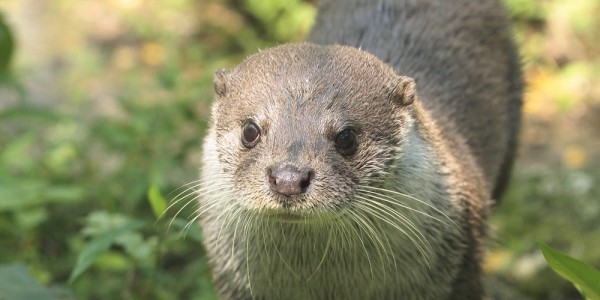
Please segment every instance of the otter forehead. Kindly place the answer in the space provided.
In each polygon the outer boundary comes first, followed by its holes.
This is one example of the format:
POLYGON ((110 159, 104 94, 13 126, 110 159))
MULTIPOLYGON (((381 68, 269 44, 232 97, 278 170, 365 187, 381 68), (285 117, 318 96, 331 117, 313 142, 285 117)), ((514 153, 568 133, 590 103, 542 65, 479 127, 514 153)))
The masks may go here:
POLYGON ((320 81, 357 84, 357 88, 381 84, 387 78, 394 76, 393 70, 373 55, 355 48, 337 45, 331 46, 324 46, 306 43, 302 44, 290 44, 268 49, 253 55, 244 60, 234 71, 241 76, 246 75, 253 79, 257 78, 284 83, 286 78, 303 78, 316 83, 320 81))
POLYGON ((391 103, 387 99, 396 76, 393 71, 373 55, 357 49, 343 46, 321 46, 308 44, 286 45, 264 51, 249 57, 233 70, 217 73, 215 80, 215 88, 219 97, 218 115, 222 117, 223 125, 240 122, 244 119, 262 115, 271 118, 279 118, 283 122, 288 123, 290 131, 296 126, 303 128, 316 124, 338 127, 360 115, 360 119, 367 120, 390 116, 391 103))

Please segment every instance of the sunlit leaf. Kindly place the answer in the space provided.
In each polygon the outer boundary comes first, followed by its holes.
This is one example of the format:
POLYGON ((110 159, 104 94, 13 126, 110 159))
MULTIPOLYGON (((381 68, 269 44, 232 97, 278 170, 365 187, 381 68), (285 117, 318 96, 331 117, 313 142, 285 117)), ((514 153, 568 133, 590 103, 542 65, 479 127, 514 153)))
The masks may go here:
POLYGON ((141 53, 141 57, 143 62, 148 65, 153 67, 158 66, 164 62, 165 56, 165 50, 163 46, 159 44, 155 43, 147 43, 142 46, 141 53))
POLYGON ((587 161, 587 153, 584 148, 576 145, 572 145, 563 150, 562 156, 563 164, 567 166, 568 168, 573 169, 578 169, 586 165, 587 161))
POLYGON ((573 258, 551 248, 547 245, 541 242, 537 242, 546 260, 553 270, 560 275, 574 284, 584 295, 587 299, 596 300, 600 300, 600 272, 589 265, 583 262, 573 258))
POLYGON ((158 218, 163 214, 167 207, 167 202, 164 198, 160 192, 160 191, 156 185, 152 185, 148 192, 148 200, 150 204, 153 211, 154 215, 158 218))

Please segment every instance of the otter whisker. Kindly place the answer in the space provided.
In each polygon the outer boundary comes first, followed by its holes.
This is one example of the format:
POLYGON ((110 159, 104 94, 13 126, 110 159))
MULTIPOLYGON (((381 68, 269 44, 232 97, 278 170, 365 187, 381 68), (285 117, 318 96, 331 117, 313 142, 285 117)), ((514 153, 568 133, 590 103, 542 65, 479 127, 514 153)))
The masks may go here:
MULTIPOLYGON (((200 215, 198 214, 197 214, 193 216, 191 220, 187 222, 181 230, 180 229, 179 237, 184 236, 186 236, 188 231, 195 222, 199 219, 200 215)), ((194 208, 199 205, 197 202, 195 205, 194 203, 194 208)), ((172 222, 175 220, 176 216, 172 219, 171 223, 172 222)))
MULTIPOLYGON (((324 262, 329 250, 331 243, 332 238, 331 231, 332 233, 331 228, 328 233, 327 241, 323 253, 322 257, 316 269, 310 274, 306 280, 308 282, 319 270, 324 262)), ((321 215, 318 215, 319 226, 323 226, 323 221, 321 217, 321 215)), ((304 229, 306 227, 303 227, 303 231, 304 229)))
MULTIPOLYGON (((356 237, 357 236, 353 235, 352 231, 348 229, 349 226, 353 226, 350 224, 350 220, 342 219, 342 222, 340 222, 339 227, 342 233, 343 233, 347 240, 347 243, 343 246, 347 247, 352 255, 351 257, 355 257, 357 256, 359 252, 358 247, 356 241, 356 237)), ((357 269, 354 270, 356 276, 357 269)))
MULTIPOLYGON (((378 215, 382 220, 398 229, 398 223, 391 220, 399 220, 401 224, 406 225, 406 229, 407 229, 421 242, 422 246, 426 249, 431 249, 431 245, 429 243, 427 239, 421 232, 419 228, 412 221, 402 214, 392 208, 381 203, 376 201, 372 201, 369 199, 364 199, 367 201, 365 204, 370 206, 373 210, 381 213, 378 215), (389 217, 389 219, 385 217, 389 217)), ((412 235, 405 233, 413 242, 416 242, 412 239, 412 235)))
POLYGON ((204 180, 194 180, 183 185, 170 192, 166 195, 166 197, 172 199, 168 202, 171 203, 177 199, 181 194, 185 193, 190 190, 192 190, 199 186, 203 184, 204 180), (176 193, 178 192, 179 192, 175 197, 171 196, 176 193), (182 190, 182 189, 184 190, 180 192, 179 191, 182 190))
MULTIPOLYGON (((453 227, 456 229, 460 228, 452 218, 445 213, 428 203, 412 196, 392 190, 384 189, 375 187, 367 186, 360 186, 360 189, 364 192, 370 192, 364 189, 370 189, 382 192, 389 193, 405 198, 413 200, 425 205, 441 215, 451 222, 454 226, 443 221, 436 217, 424 212, 402 204, 398 202, 398 200, 388 195, 382 194, 376 194, 389 200, 388 202, 398 206, 433 219, 438 221, 448 226, 453 227)), ((379 200, 386 201, 385 199, 381 199, 379 200)))
POLYGON ((250 295, 253 296, 252 281, 250 277, 250 269, 249 265, 250 259, 250 252, 249 245, 250 243, 248 239, 249 235, 249 228, 253 228, 254 227, 252 223, 256 219, 253 215, 252 217, 252 212, 250 212, 251 216, 245 216, 244 220, 243 229, 243 235, 242 239, 243 239, 245 244, 246 260, 246 274, 248 281, 250 295), (247 225, 252 224, 252 227, 247 225))
MULTIPOLYGON (((427 213, 411 207, 407 205, 403 204, 397 199, 391 197, 387 195, 357 188, 357 192, 358 192, 364 195, 370 199, 374 199, 385 202, 387 204, 392 205, 390 206, 384 206, 391 209, 391 206, 397 207, 421 214, 440 222, 441 223, 447 225, 447 224, 431 215, 427 213)), ((414 224, 407 218, 404 215, 400 214, 398 215, 410 224, 410 225, 414 226, 414 224)))
MULTIPOLYGON (((425 237, 420 231, 418 227, 408 218, 399 212, 395 210, 391 207, 377 201, 371 201, 370 199, 372 198, 383 201, 394 206, 399 206, 404 208, 404 205, 397 205, 396 201, 391 201, 387 199, 381 198, 380 194, 376 194, 368 192, 366 192, 368 198, 361 198, 366 200, 375 205, 379 205, 381 207, 380 211, 391 216, 393 220, 394 217, 398 218, 403 221, 408 225, 408 229, 415 234, 422 242, 421 238, 425 240, 425 237)), ((365 191, 360 191, 364 193, 365 195, 365 191)), ((381 195, 381 196, 386 197, 385 195, 381 195)))
POLYGON ((298 279, 302 278, 301 277, 300 275, 296 273, 296 272, 289 264, 280 251, 273 237, 273 233, 272 230, 269 230, 271 241, 274 247, 273 246, 274 249, 277 253, 280 259, 286 268, 298 279))
MULTIPOLYGON (((190 216, 193 216, 184 226, 180 231, 179 236, 183 236, 187 235, 187 232, 191 226, 193 224, 199 219, 200 215, 198 214, 193 214, 190 216)), ((175 221, 177 217, 178 214, 176 214, 171 220, 169 224, 168 229, 170 229, 171 223, 175 221)), ((192 208, 195 208, 201 205, 199 203, 195 203, 192 208)), ((193 201, 191 201, 186 204, 187 206, 188 204, 193 201)))
POLYGON ((214 176, 207 180, 203 179, 199 179, 188 182, 189 183, 184 184, 172 191, 167 194, 167 198, 171 198, 171 194, 172 195, 180 190, 190 186, 191 185, 199 186, 200 185, 204 183, 209 183, 215 181, 215 183, 217 179, 222 179, 231 178, 231 176, 230 175, 226 175, 220 174, 222 175, 218 175, 214 176))
POLYGON ((397 218, 406 224, 408 229, 412 231, 414 230, 418 232, 419 237, 426 238, 420 232, 418 228, 410 219, 394 209, 394 208, 374 200, 379 199, 371 195, 364 196, 358 196, 356 197, 367 201, 365 204, 368 204, 382 213, 391 217, 392 219, 397 218))
MULTIPOLYGON (((207 203, 203 203, 195 200, 199 199, 205 194, 209 192, 217 192, 228 188, 226 187, 222 187, 210 191, 206 191, 204 194, 199 194, 192 199, 195 203, 196 202, 192 208, 199 207, 190 221, 188 221, 182 230, 182 233, 187 233, 192 224, 194 224, 198 219, 202 217, 203 214, 211 210, 220 205, 219 201, 212 201, 207 203)), ((175 220, 177 216, 191 201, 182 207, 172 219, 169 226, 170 228, 171 223, 175 220)), ((230 209, 224 209, 223 213, 230 211, 230 209)))
POLYGON ((194 180, 184 184, 172 191, 167 194, 167 197, 169 197, 173 194, 182 189, 190 185, 195 184, 206 182, 210 182, 216 179, 222 179, 231 178, 231 175, 223 174, 219 174, 211 177, 210 179, 206 180, 201 178, 201 179, 194 180))
MULTIPOLYGON (((214 207, 218 205, 218 204, 219 203, 215 202, 208 204, 201 204, 200 202, 196 201, 198 203, 194 204, 193 208, 200 207, 196 213, 194 215, 191 220, 187 222, 180 233, 181 236, 182 232, 186 236, 187 232, 196 221, 206 212, 214 207)), ((194 200, 198 199, 202 195, 199 195, 194 198, 194 200)), ((171 221, 172 222, 174 221, 177 216, 177 214, 176 214, 171 221)))
MULTIPOLYGON (((333 223, 335 228, 339 230, 341 238, 339 239, 341 242, 341 247, 342 253, 346 253, 344 251, 347 247, 350 254, 348 257, 356 257, 357 253, 358 253, 356 248, 358 243, 355 243, 355 239, 350 230, 348 229, 349 223, 346 219, 341 219, 340 217, 339 222, 333 223)), ((356 277, 358 271, 356 267, 353 268, 354 273, 353 276, 356 277)), ((350 263, 356 263, 351 260, 350 263)))
POLYGON ((186 187, 188 188, 176 195, 173 199, 169 201, 169 205, 161 215, 159 218, 163 215, 174 205, 183 199, 187 198, 191 194, 197 193, 211 187, 214 183, 218 183, 225 179, 229 179, 232 177, 228 175, 218 175, 220 176, 215 176, 208 180, 195 180, 179 187, 173 191, 166 196, 169 197, 176 192, 186 187), (196 188, 205 184, 205 187, 198 190, 196 188), (189 194, 183 196, 181 195, 187 193, 189 194))
MULTIPOLYGON (((368 251, 366 247, 365 242, 362 236, 352 224, 350 224, 349 228, 351 228, 354 232, 356 237, 358 237, 361 243, 363 249, 365 253, 369 266, 371 278, 371 286, 374 282, 374 278, 373 267, 371 259, 368 251)), ((356 212, 349 209, 348 211, 348 215, 352 218, 354 224, 358 225, 360 229, 365 230, 359 225, 360 223, 360 217, 355 214, 356 212)))
MULTIPOLYGON (((244 218, 236 217, 237 220, 235 225, 234 228, 234 232, 232 240, 231 255, 232 258, 235 257, 235 250, 237 239, 238 230, 240 221, 244 218)), ((239 207, 237 211, 241 211, 241 207, 240 209, 239 207)), ((240 213, 241 215, 241 212, 240 213)), ((243 217, 243 214, 242 215, 243 217)))
MULTIPOLYGON (((364 207, 362 203, 355 203, 357 208, 360 208, 356 212, 362 216, 361 220, 365 227, 369 230, 370 234, 368 232, 367 234, 371 239, 376 247, 378 253, 382 264, 382 269, 385 269, 387 267, 383 261, 384 256, 389 264, 390 262, 390 257, 386 248, 383 243, 383 239, 377 231, 370 225, 376 226, 374 222, 371 221, 371 218, 367 217, 371 214, 363 214, 371 211, 366 207, 364 207), (379 249, 378 244, 381 248, 381 251, 379 249), (382 250, 384 255, 382 255, 381 252, 382 250)), ((388 240, 385 239, 389 247, 391 247, 388 240)), ((383 272, 384 280, 387 272, 383 272)), ((384 237, 388 238, 387 237, 384 233, 384 237)), ((381 233, 381 228, 379 228, 381 233)), ((392 249, 389 250, 392 251, 392 249)))
MULTIPOLYGON (((270 267, 273 263, 271 259, 272 256, 268 246, 266 238, 267 238, 266 233, 265 235, 267 225, 270 223, 261 219, 257 215, 257 219, 254 223, 258 225, 258 227, 254 229, 257 236, 257 241, 260 236, 262 243, 262 247, 257 247, 258 249, 259 262, 263 262, 263 257, 266 257, 266 261, 265 265, 270 267)), ((266 276, 266 280, 267 280, 270 286, 273 286, 273 282, 270 276, 266 276)))
POLYGON ((377 187, 375 186, 361 185, 361 188, 364 188, 387 193, 391 193, 399 196, 413 200, 426 206, 430 208, 441 215, 442 216, 446 217, 448 220, 453 222, 453 219, 450 217, 444 212, 437 207, 432 204, 417 198, 411 195, 394 190, 377 187))
POLYGON ((199 183, 185 190, 177 195, 176 197, 169 201, 169 204, 159 217, 158 219, 162 218, 172 207, 176 205, 180 202, 193 195, 197 195, 197 191, 196 188, 202 185, 202 183, 199 183))
MULTIPOLYGON (((195 203, 193 207, 200 206, 200 208, 203 208, 202 204, 198 201, 195 200, 199 199, 208 193, 217 192, 218 192, 222 190, 227 190, 228 186, 222 186, 215 189, 208 189, 204 190, 204 192, 196 194, 196 196, 195 196, 186 203, 179 209, 171 220, 168 225, 168 228, 170 228, 173 222, 182 211, 191 203, 195 203)), ((197 217, 193 218, 193 221, 197 220, 199 216, 203 214, 208 208, 198 213, 197 212, 197 217)), ((190 223, 190 222, 189 221, 186 225, 187 228, 190 223)))
POLYGON ((242 213, 243 209, 239 207, 228 207, 225 209, 218 215, 216 220, 220 221, 219 231, 218 229, 216 245, 219 245, 221 237, 223 236, 221 234, 224 228, 226 232, 228 232, 230 227, 233 223, 228 220, 239 219, 242 213), (219 220, 221 219, 223 215, 225 215, 223 221, 219 220))
POLYGON ((420 232, 418 234, 411 229, 407 228, 412 234, 403 229, 400 225, 392 221, 386 217, 386 215, 390 216, 393 220, 394 215, 392 215, 378 207, 374 206, 373 202, 369 202, 369 199, 365 198, 360 198, 366 201, 361 203, 363 209, 379 219, 384 222, 391 226, 405 235, 417 248, 422 255, 426 263, 429 265, 430 263, 429 255, 431 246, 427 243, 422 240, 419 236, 420 232), (417 240, 412 236, 416 236, 417 240))
MULTIPOLYGON (((171 200, 169 205, 161 214, 158 219, 162 218, 173 206, 178 204, 179 202, 184 200, 193 201, 206 194, 210 189, 214 189, 211 191, 217 191, 221 189, 215 189, 215 185, 208 185, 202 188, 198 189, 196 188, 204 184, 204 182, 200 182, 180 193, 172 200, 171 200), (191 199, 187 199, 191 196, 195 197, 191 199)), ((179 210, 175 216, 177 216, 181 210, 179 210)), ((218 184, 216 187, 221 187, 218 184)), ((210 182, 213 183, 212 179, 210 182)))

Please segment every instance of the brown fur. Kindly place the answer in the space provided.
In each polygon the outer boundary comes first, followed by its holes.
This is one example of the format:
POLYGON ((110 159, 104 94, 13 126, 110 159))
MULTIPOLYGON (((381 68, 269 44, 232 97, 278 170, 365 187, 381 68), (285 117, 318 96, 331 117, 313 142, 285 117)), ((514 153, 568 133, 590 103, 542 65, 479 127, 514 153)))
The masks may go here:
POLYGON ((360 0, 323 0, 320 8, 316 24, 309 40, 321 44, 341 44, 353 46, 374 54, 395 69, 396 73, 414 77, 422 103, 439 125, 446 139, 463 138, 470 147, 483 171, 496 201, 502 194, 509 176, 516 147, 520 118, 522 87, 519 59, 512 41, 506 14, 501 2, 496 0, 407 0, 403 1, 387 0, 364 1, 360 0))
POLYGON ((361 48, 307 44, 286 45, 263 51, 246 59, 233 70, 216 72, 215 79, 216 102, 213 107, 211 125, 205 144, 199 212, 216 283, 222 298, 233 299, 480 299, 483 294, 481 279, 482 244, 486 234, 486 221, 492 199, 502 193, 512 162, 519 118, 521 84, 516 56, 508 35, 504 13, 497 1, 384 1, 332 0, 323 2, 310 41, 322 44, 338 43, 361 48), (269 188, 269 168, 282 165, 314 170, 314 175, 307 190, 299 195, 282 195, 269 188), (356 153, 345 157, 336 151, 335 136, 347 127, 356 131, 358 146, 356 153), (249 119, 260 128, 260 140, 252 149, 241 145, 242 128, 249 119))

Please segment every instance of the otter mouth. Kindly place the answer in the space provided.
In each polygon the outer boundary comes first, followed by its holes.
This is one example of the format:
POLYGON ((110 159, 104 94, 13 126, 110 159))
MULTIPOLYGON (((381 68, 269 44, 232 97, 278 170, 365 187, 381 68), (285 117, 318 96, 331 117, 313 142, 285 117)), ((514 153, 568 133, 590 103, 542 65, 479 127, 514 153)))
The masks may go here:
POLYGON ((300 222, 304 222, 310 218, 309 216, 295 213, 287 212, 281 212, 277 213, 271 214, 268 217, 271 219, 278 221, 289 222, 293 222, 295 223, 300 222))
POLYGON ((343 212, 338 212, 334 213, 328 212, 329 213, 306 212, 280 211, 273 211, 265 214, 268 219, 279 222, 294 223, 321 223, 336 219, 343 215, 343 212))

